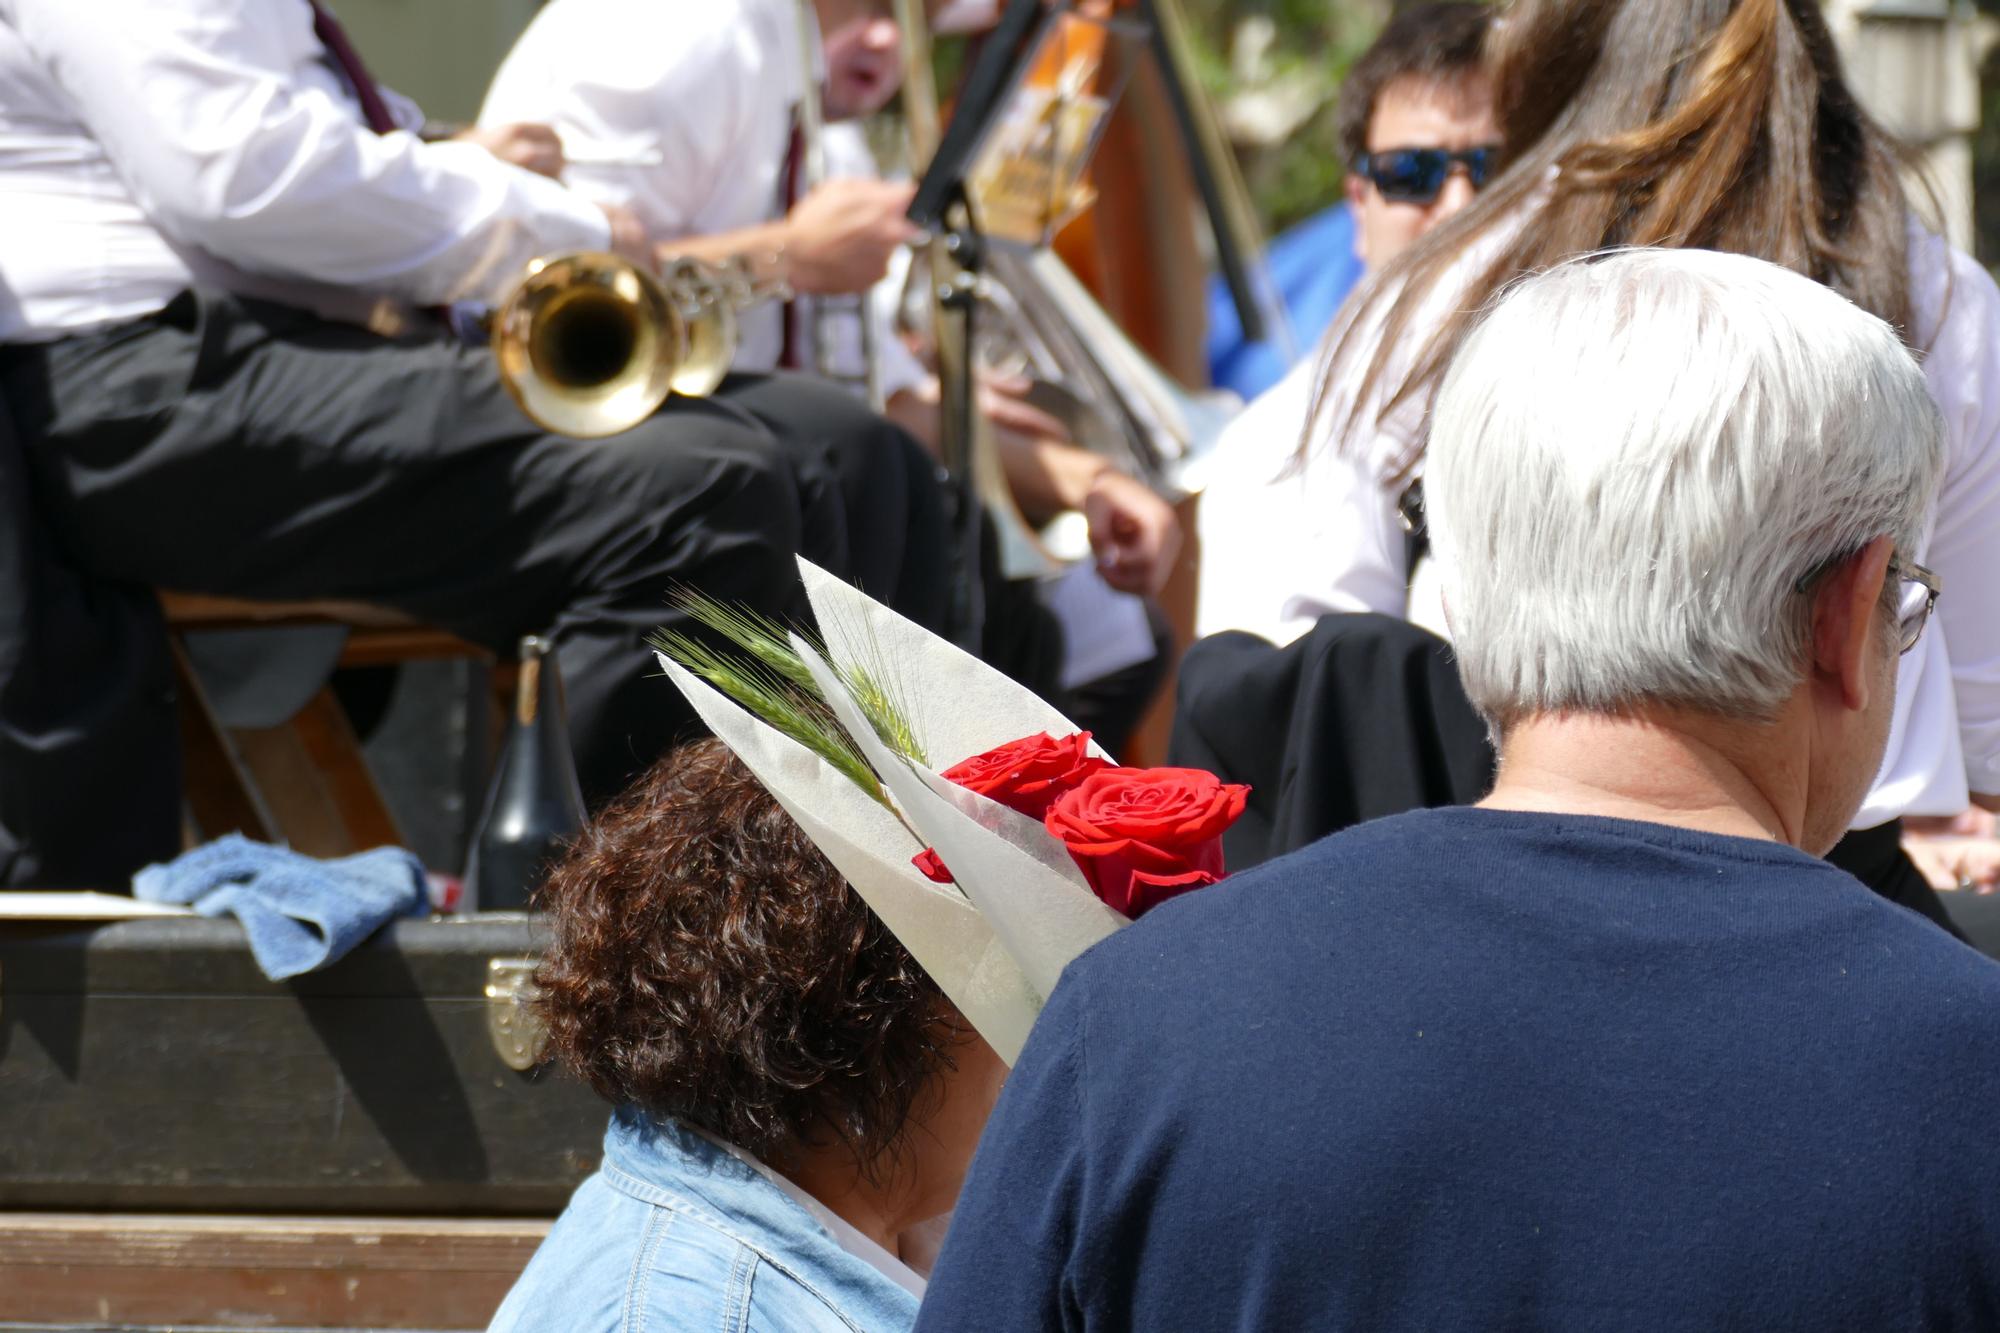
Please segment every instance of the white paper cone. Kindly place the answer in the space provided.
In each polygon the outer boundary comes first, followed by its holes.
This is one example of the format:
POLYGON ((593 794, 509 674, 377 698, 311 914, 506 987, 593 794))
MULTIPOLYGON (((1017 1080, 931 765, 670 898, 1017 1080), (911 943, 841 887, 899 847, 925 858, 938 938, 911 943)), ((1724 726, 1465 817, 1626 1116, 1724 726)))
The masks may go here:
POLYGON ((1030 985, 1015 957, 972 903, 954 888, 932 884, 910 862, 924 846, 896 816, 814 753, 758 719, 662 655, 661 666, 706 724, 745 764, 994 1049, 1011 1067, 1041 1006, 1042 995, 1030 985))
MULTIPOLYGON (((1067 963, 1129 921, 1096 898, 1061 845, 1031 820, 907 763, 883 745, 834 669, 796 634, 792 641, 839 720, 850 732, 909 822, 947 864, 958 884, 1011 955, 1040 1000, 1046 1001, 1067 963), (932 783, 949 792, 941 796, 932 783)), ((1000 733, 985 742, 988 748, 1025 733, 1000 733)))
MULTIPOLYGON (((910 621, 801 557, 799 567, 831 663, 844 672, 858 669, 883 685, 922 743, 927 764, 940 771, 1010 740, 1039 733, 1065 738, 1082 730, 1037 695, 963 650, 910 621)), ((1093 744, 1093 753, 1111 758, 1093 744)))
POLYGON ((1066 966, 1089 948, 1132 921, 1099 899, 1064 846, 1039 823, 916 764, 909 770, 961 820, 917 824, 927 837, 938 832, 931 845, 1020 965, 1030 984, 1046 999, 1066 966), (1028 871, 1017 858, 1024 855, 1034 870, 1028 871), (969 868, 962 876, 957 869, 962 861, 969 868))

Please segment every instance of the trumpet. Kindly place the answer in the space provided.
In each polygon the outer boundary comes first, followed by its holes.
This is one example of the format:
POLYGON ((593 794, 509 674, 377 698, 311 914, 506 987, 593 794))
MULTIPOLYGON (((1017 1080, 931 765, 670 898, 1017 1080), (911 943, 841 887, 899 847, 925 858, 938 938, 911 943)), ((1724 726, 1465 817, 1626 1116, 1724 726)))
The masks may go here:
POLYGON ((745 259, 718 268, 691 258, 674 259, 658 277, 624 258, 595 251, 535 260, 504 302, 489 315, 487 329, 504 386, 526 415, 551 432, 585 440, 626 431, 657 411, 669 394, 703 398, 715 390, 735 360, 739 341, 737 311, 780 290, 755 280, 745 259))
POLYGON ((719 268, 685 256, 669 262, 665 275, 668 289, 676 301, 686 335, 682 361, 671 383, 673 392, 690 397, 706 397, 716 389, 734 363, 740 346, 739 311, 777 294, 776 290, 767 290, 751 278, 747 261, 739 259, 719 268))

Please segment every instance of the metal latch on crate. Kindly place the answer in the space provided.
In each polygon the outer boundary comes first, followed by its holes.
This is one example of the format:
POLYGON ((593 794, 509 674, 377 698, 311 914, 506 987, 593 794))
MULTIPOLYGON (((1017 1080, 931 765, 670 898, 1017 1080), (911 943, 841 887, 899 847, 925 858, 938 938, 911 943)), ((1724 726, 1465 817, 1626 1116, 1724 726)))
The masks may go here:
POLYGON ((486 994, 489 1036, 496 1053, 509 1068, 523 1073, 539 1065, 548 1042, 548 1032, 535 1005, 541 996, 534 977, 540 960, 526 957, 497 957, 488 959, 486 994))

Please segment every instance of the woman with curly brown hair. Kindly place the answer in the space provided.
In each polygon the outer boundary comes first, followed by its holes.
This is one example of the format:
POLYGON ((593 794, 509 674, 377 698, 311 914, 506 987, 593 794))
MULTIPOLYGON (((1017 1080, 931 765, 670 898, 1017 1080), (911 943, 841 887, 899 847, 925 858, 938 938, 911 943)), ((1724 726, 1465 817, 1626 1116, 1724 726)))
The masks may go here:
POLYGON ((923 1282, 899 1257, 904 1233, 949 1211, 1006 1069, 753 776, 718 741, 688 745, 657 766, 594 822, 542 892, 553 939, 540 978, 554 1053, 616 1107, 599 1172, 584 1183, 496 1317, 493 1330, 900 1330, 912 1325, 923 1282))

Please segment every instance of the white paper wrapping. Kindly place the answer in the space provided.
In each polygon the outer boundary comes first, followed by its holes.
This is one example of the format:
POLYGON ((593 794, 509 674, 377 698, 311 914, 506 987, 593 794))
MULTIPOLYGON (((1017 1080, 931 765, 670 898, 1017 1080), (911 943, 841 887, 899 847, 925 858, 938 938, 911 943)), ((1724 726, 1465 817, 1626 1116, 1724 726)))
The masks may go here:
POLYGON ((1080 730, 1047 703, 1007 677, 802 559, 799 567, 826 646, 825 656, 794 634, 792 641, 836 716, 856 741, 902 818, 812 752, 763 722, 663 656, 662 667, 714 733, 738 755, 1010 1066, 1066 964, 1129 921, 1095 897, 1065 849, 1037 822, 947 781, 936 771, 1036 732, 1064 738, 1080 730), (909 763, 880 742, 845 682, 859 672, 881 687, 908 723, 929 765, 909 763), (955 875, 956 886, 932 884, 911 862, 928 844, 955 875))
POLYGON ((759 720, 662 655, 662 668, 710 728, 746 765, 1007 1064, 1012 1065, 1040 1008, 1042 996, 1030 987, 1016 961, 970 901, 953 887, 933 885, 910 861, 924 846, 895 815, 808 749, 759 720))
MULTIPOLYGON (((844 672, 858 668, 885 686, 921 741, 927 762, 940 771, 1011 740, 1043 732, 1061 738, 1081 729, 1035 694, 975 657, 908 620, 802 558, 798 565, 832 665, 844 672)), ((1111 758, 1093 744, 1093 753, 1111 758)))
MULTIPOLYGON (((1037 1011, 1070 961, 1127 922, 1095 897, 1064 850, 1037 823, 902 760, 880 742, 835 671, 796 635, 794 641, 843 726, 853 735, 908 822, 940 856, 967 897, 1015 959, 1037 997, 1037 1011), (931 782, 956 793, 953 800, 939 794, 931 782), (1042 853, 1048 847, 1061 859, 1059 866, 1042 853)), ((1020 732, 1004 734, 1001 741, 1019 738, 1020 732)))

